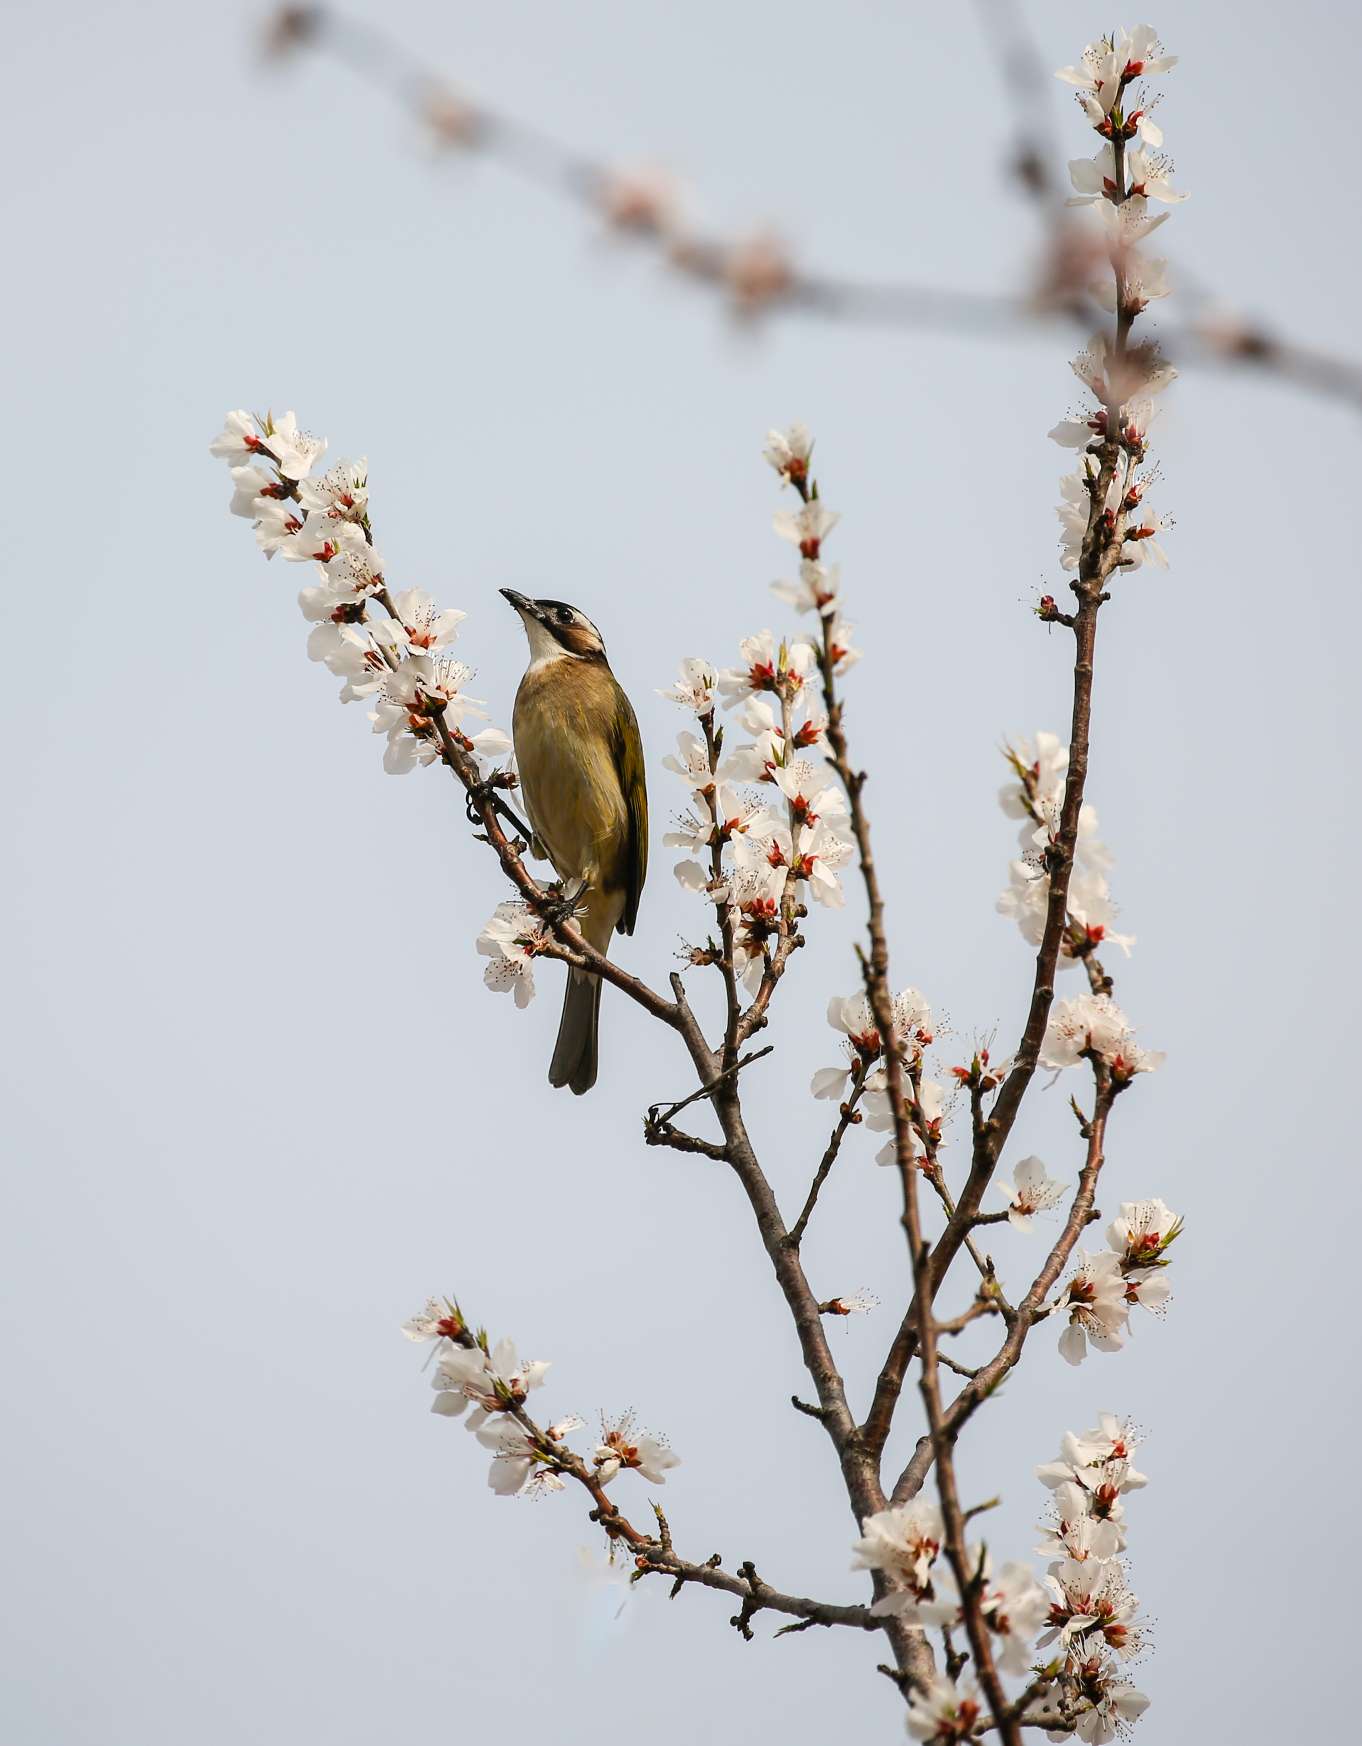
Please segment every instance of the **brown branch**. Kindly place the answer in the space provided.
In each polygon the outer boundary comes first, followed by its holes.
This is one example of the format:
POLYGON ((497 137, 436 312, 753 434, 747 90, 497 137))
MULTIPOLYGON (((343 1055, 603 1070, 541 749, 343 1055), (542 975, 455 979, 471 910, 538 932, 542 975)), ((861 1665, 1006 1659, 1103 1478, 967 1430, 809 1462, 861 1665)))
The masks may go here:
MULTIPOLYGON (((1014 1314, 999 1350, 975 1375, 942 1415, 942 1434, 953 1442, 969 1418, 1001 1383, 1019 1359, 1033 1326, 1045 1317, 1045 1300, 1057 1281, 1084 1228, 1096 1215, 1093 1210, 1096 1186, 1104 1160, 1104 1146, 1107 1123, 1117 1091, 1102 1063, 1093 1063, 1097 1086, 1094 1114, 1088 1125, 1086 1158, 1063 1229, 1014 1314)), ((918 1494, 935 1454, 930 1439, 922 1439, 894 1487, 891 1502, 898 1506, 918 1494)))
POLYGON ((799 1247, 823 1186, 839 1154, 847 1130, 861 1120, 856 1110, 865 1089, 865 1064, 858 1060, 852 1069, 852 1088, 849 1096, 840 1108, 838 1119, 816 1171, 801 1212, 787 1235, 786 1242, 793 1248, 799 1247))

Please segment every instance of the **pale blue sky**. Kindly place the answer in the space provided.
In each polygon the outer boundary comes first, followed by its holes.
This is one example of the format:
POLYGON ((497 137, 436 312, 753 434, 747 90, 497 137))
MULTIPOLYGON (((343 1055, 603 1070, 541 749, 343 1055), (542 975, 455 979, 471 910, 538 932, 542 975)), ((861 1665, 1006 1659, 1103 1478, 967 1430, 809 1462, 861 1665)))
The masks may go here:
MULTIPOLYGON (((15 1746, 355 1746, 484 1732, 578 1743, 641 1730, 658 1746, 762 1736, 861 1741, 899 1739, 902 1713, 870 1642, 846 1633, 742 1644, 720 1596, 637 1594, 619 1622, 577 1570, 590 1531, 575 1500, 496 1501, 464 1431, 429 1416, 419 1355, 395 1330, 429 1290, 445 1290, 554 1368, 544 1398, 555 1412, 634 1406, 684 1457, 665 1492, 679 1547, 754 1561, 773 1582, 850 1600, 850 1522, 822 1434, 784 1404, 800 1380, 791 1333, 733 1186, 716 1168, 640 1147, 641 1109, 690 1085, 681 1053, 606 995, 600 1088, 575 1102, 546 1087, 557 978, 525 1015, 484 991, 472 939, 501 891, 439 772, 389 779, 364 721, 304 657, 296 572, 260 562, 206 446, 229 405, 292 406, 342 454, 368 453, 376 530, 394 573, 470 613, 460 648, 504 724, 524 651, 499 586, 575 599, 601 626, 640 715, 653 769, 654 871, 627 963, 659 981, 695 915, 659 838, 679 798, 657 764, 682 721, 655 694, 687 652, 729 661, 739 634, 788 621, 765 587, 784 565, 760 443, 771 422, 813 424, 851 612, 867 650, 848 705, 892 900, 896 979, 919 984, 962 1033, 1019 1026, 1029 963, 994 906, 1014 837, 995 805, 1001 734, 1064 723, 1066 645, 1026 617, 1039 583, 1059 583, 1052 504, 1063 459, 1044 433, 1074 400, 1063 333, 999 345, 778 321, 755 336, 487 163, 433 162, 397 116, 319 62, 270 78, 252 60, 253 7, 10 7, 6 190, 10 627, 5 1085, 5 1669, 0 1731, 15 1746)), ((1158 1193, 1187 1215, 1171 1312, 1119 1354, 1069 1370, 1045 1330, 963 1454, 965 1491, 1006 1497, 989 1530, 999 1557, 1027 1555, 1043 1495, 1030 1470, 1107 1407, 1144 1423, 1151 1487, 1131 1502, 1132 1580, 1157 1620, 1145 1746, 1314 1736, 1340 1683, 1350 1516, 1327 1501, 1358 1434, 1350 1252, 1359 1199, 1352 1154, 1357 572, 1349 531, 1362 422, 1288 389, 1191 372, 1172 389, 1160 433, 1173 570, 1128 581, 1103 620, 1092 784, 1135 952, 1120 997, 1168 1066, 1118 1107, 1101 1202, 1158 1193)), ((675 162, 725 223, 774 221, 813 265, 996 291, 1021 282, 1035 220, 1002 186, 1009 116, 971 7, 509 1, 483 10, 392 0, 373 16, 471 90, 603 155, 675 162)), ((1170 254, 1225 296, 1323 345, 1355 348, 1356 225, 1338 179, 1355 141, 1328 79, 1338 8, 1198 1, 1154 16, 1181 61, 1161 115, 1189 201, 1165 231, 1170 254)), ((833 1057, 825 1000, 855 987, 856 913, 815 917, 750 1089, 754 1124, 783 1200, 796 1205, 823 1139, 807 1077, 833 1057)), ((818 1289, 878 1291, 880 1316, 832 1331, 863 1398, 904 1286, 893 1182, 855 1135, 806 1249, 818 1289)), ((1036 1097, 1016 1140, 1065 1175, 1076 1167, 1064 1087, 1036 1097)), ((1073 60, 1108 12, 1055 2, 1027 8, 1048 62, 1073 60)), ((1065 156, 1088 143, 1056 85, 1052 111, 1065 156)), ((1014 1280, 1039 1246, 999 1236, 999 1262, 1014 1280)))

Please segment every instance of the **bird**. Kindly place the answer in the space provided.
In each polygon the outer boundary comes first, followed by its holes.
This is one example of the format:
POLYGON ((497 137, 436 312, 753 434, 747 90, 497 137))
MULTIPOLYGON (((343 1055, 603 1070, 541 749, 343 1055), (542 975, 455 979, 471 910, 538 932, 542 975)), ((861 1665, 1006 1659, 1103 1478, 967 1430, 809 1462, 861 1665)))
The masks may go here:
MULTIPOLYGON (((648 801, 642 744, 634 708, 611 672, 601 634, 583 611, 556 599, 533 599, 505 587, 499 591, 520 616, 531 655, 514 700, 512 733, 521 789, 533 837, 532 852, 552 863, 587 941, 604 956, 615 932, 633 935, 648 860, 648 801)), ((600 979, 569 965, 560 1026, 549 1070, 549 1084, 583 1095, 597 1079, 600 979)))

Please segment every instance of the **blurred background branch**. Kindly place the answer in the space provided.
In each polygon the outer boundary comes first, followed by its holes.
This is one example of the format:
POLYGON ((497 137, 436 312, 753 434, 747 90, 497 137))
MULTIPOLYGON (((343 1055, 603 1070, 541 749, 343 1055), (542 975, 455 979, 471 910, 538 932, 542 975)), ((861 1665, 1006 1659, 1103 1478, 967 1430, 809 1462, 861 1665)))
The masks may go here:
MULTIPOLYGON (((269 20, 263 44, 271 65, 307 53, 328 57, 397 104, 436 147, 485 157, 652 251, 669 272, 720 294, 737 317, 746 321, 782 313, 847 325, 948 333, 1012 343, 1035 329, 1067 324, 1087 334, 1101 314, 1088 289, 1094 261, 1070 215, 1052 167, 1063 157, 1050 141, 1048 92, 1051 75, 1026 27, 1024 12, 1006 0, 975 0, 981 28, 1016 114, 1008 182, 1041 214, 1040 248, 1031 266, 1004 266, 997 278, 1019 288, 1007 291, 939 287, 901 280, 875 281, 805 268, 793 246, 768 228, 728 237, 693 228, 684 211, 680 182, 666 170, 618 167, 581 153, 533 125, 463 92, 370 22, 323 6, 283 6, 269 20)), ((1362 362, 1302 344, 1235 308, 1215 291, 1179 270, 1176 285, 1190 316, 1161 330, 1162 348, 1182 368, 1230 370, 1284 383, 1362 409, 1362 362)))

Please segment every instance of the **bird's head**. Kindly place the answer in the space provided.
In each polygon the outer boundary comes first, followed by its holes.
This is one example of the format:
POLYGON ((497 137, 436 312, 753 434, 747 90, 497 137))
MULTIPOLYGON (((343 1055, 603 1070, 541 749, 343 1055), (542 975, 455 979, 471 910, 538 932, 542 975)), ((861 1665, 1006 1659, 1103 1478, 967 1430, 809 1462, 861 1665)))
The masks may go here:
POLYGON ((578 659, 605 660, 605 646, 599 631, 586 615, 569 604, 554 599, 532 599, 512 589, 502 588, 501 594, 519 615, 529 643, 532 664, 568 657, 578 659))

